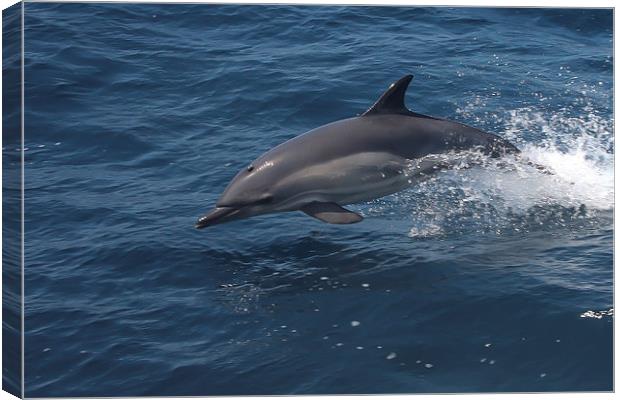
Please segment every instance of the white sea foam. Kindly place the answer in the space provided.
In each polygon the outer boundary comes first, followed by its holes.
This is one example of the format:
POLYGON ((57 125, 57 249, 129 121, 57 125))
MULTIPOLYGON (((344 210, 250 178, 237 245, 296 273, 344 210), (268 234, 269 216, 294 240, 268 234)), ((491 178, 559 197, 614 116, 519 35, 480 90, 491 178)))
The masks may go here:
MULTIPOLYGON (((502 159, 486 159, 484 166, 457 168, 438 173, 434 177, 388 199, 373 202, 368 211, 372 214, 409 214, 413 225, 408 232, 411 237, 435 237, 460 227, 472 226, 476 229, 490 229, 501 233, 507 224, 512 225, 515 216, 533 216, 537 219, 540 214, 558 212, 562 224, 567 216, 588 216, 592 211, 612 210, 614 197, 613 142, 613 119, 603 117, 586 107, 582 115, 577 117, 567 111, 551 114, 527 108, 507 112, 500 120, 505 129, 500 135, 514 143, 523 150, 520 158, 506 157, 502 159), (551 173, 545 173, 535 166, 542 166, 551 173)), ((542 226, 548 222, 538 221, 542 226)), ((511 226, 518 231, 521 227, 511 226)))
POLYGON ((550 175, 541 174, 533 168, 525 168, 517 173, 499 179, 498 185, 503 189, 504 199, 518 210, 542 203, 566 206, 584 206, 588 208, 608 210, 613 208, 614 187, 613 152, 613 120, 604 118, 594 112, 587 106, 580 117, 571 116, 568 112, 549 114, 528 109, 522 109, 510 112, 504 136, 518 142, 524 142, 518 138, 528 135, 545 138, 536 143, 522 143, 523 157, 548 168, 554 173, 550 175))
POLYGON ((562 113, 548 115, 539 111, 533 111, 527 108, 509 112, 506 123, 507 129, 502 136, 520 144, 523 158, 551 170, 551 174, 543 174, 535 167, 517 162, 510 168, 494 167, 473 169, 468 177, 474 179, 478 195, 491 200, 500 200, 513 210, 522 212, 534 206, 547 205, 557 205, 567 207, 577 207, 584 206, 590 209, 608 210, 613 208, 613 146, 612 121, 601 117, 587 109, 582 117, 578 118, 562 113), (524 137, 541 137, 536 143, 526 142, 524 137))

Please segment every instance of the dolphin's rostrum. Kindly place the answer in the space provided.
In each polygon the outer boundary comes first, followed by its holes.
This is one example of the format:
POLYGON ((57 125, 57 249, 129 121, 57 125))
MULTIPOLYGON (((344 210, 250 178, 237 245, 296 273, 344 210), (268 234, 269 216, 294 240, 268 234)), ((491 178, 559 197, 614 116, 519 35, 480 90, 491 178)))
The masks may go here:
POLYGON ((342 206, 367 201, 391 194, 401 190, 438 170, 447 168, 459 162, 459 156, 474 151, 493 157, 520 152, 515 146, 500 137, 466 125, 416 113, 407 109, 404 102, 405 92, 413 76, 407 75, 390 86, 368 111, 357 117, 341 120, 319 127, 285 142, 268 151, 239 172, 229 184, 217 202, 216 208, 197 221, 196 229, 263 214, 299 210, 321 221, 334 224, 348 224, 362 221, 362 216, 342 206))

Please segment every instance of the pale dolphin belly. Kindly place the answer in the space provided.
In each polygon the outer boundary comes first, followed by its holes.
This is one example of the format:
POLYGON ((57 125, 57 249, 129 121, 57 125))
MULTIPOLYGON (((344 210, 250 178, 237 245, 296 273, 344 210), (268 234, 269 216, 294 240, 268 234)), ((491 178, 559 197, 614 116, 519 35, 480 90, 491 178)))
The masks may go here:
POLYGON ((290 180, 305 188, 287 201, 286 208, 293 209, 309 202, 332 202, 343 205, 368 201, 397 192, 419 181, 426 173, 432 174, 434 162, 417 162, 386 152, 364 152, 334 159, 305 168, 289 176, 286 180, 290 180))
POLYGON ((385 152, 365 152, 338 158, 310 166, 291 175, 285 179, 293 181, 305 189, 293 195, 282 209, 287 210, 294 210, 310 202, 332 202, 343 205, 365 202, 395 193, 431 177, 437 172, 450 168, 466 159, 463 155, 453 154, 433 154, 417 159, 412 160, 393 154, 385 152))

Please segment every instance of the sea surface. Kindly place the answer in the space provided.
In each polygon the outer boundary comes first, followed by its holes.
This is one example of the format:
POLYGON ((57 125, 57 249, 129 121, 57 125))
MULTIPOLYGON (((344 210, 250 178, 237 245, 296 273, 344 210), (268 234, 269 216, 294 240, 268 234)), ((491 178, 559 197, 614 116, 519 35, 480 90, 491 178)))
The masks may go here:
MULTIPOLYGON (((26 396, 90 396, 563 391, 608 391, 613 389, 613 103, 612 10, 302 6, 83 4, 25 3, 25 376, 26 396), (434 178, 402 192, 350 208, 366 217, 360 224, 341 226, 326 225, 299 212, 267 215, 196 231, 193 223, 211 207, 234 174, 271 147, 322 124, 357 115, 371 106, 388 85, 409 72, 415 76, 405 100, 411 110, 465 123, 502 136, 521 148, 525 157, 554 171, 548 175, 513 161, 439 173, 434 178)), ((19 154, 19 144, 4 143, 4 157, 19 154)))

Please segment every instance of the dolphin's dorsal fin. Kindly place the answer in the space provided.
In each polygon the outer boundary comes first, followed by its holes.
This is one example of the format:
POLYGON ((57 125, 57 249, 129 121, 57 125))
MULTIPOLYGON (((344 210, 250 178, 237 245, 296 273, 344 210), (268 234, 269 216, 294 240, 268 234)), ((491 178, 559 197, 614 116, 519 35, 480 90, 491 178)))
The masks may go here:
POLYGON ((407 88, 413 77, 412 75, 406 75, 396 82, 392 84, 374 104, 371 108, 361 115, 363 116, 381 114, 412 114, 412 112, 408 110, 404 103, 404 99, 407 88))

